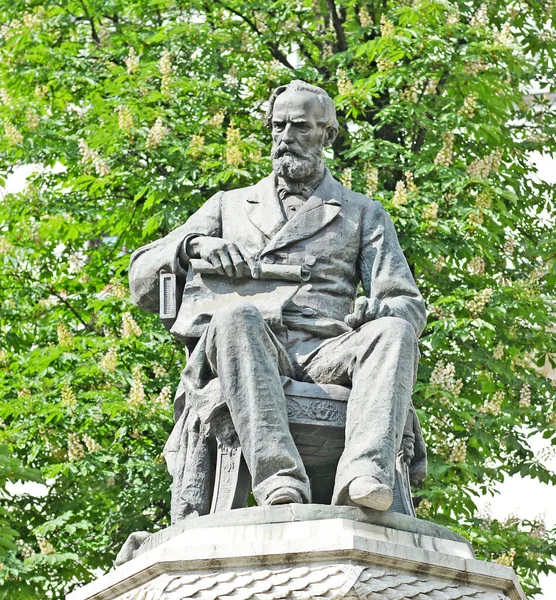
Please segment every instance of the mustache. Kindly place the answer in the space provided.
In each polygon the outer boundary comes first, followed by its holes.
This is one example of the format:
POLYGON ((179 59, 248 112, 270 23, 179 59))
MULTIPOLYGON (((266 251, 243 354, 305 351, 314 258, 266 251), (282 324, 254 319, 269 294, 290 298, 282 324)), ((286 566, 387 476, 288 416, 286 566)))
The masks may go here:
POLYGON ((285 155, 288 154, 299 158, 303 158, 303 154, 297 151, 293 148, 282 142, 276 147, 272 149, 271 154, 271 158, 280 158, 285 155))

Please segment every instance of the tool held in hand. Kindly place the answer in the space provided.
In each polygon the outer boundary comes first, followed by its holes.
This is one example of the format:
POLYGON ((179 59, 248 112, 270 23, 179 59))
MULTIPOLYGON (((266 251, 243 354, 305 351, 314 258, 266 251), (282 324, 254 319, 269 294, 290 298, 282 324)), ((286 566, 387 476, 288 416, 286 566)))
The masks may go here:
MULTIPOLYGON (((282 280, 300 282, 305 282, 309 281, 311 274, 310 269, 305 265, 289 265, 271 264, 255 262, 255 271, 252 275, 254 279, 269 280, 282 280)), ((209 262, 201 259, 190 259, 191 270, 195 273, 206 275, 218 275, 217 269, 209 262)))

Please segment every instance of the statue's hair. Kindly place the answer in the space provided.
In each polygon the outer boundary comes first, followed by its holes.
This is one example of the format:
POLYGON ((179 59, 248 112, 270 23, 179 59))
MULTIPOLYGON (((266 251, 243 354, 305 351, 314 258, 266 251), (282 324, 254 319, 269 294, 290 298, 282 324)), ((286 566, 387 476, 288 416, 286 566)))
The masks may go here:
POLYGON ((318 121, 323 125, 336 131, 338 130, 339 126, 336 116, 336 112, 334 104, 332 100, 325 90, 301 80, 292 80, 289 84, 280 86, 274 90, 270 98, 268 110, 266 114, 265 123, 268 128, 272 128, 272 123, 273 107, 278 96, 287 91, 303 91, 312 93, 317 96, 319 101, 325 110, 325 116, 318 121))

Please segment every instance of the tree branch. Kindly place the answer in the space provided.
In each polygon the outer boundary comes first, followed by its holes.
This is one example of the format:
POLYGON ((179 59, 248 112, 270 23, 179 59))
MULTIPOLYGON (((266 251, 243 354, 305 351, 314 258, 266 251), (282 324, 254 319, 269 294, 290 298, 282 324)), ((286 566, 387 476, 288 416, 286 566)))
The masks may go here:
POLYGON ((84 320, 78 312, 65 297, 58 293, 51 285, 45 286, 50 292, 50 293, 58 298, 86 328, 87 330, 100 336, 102 336, 102 334, 88 323, 84 320))
POLYGON ((233 14, 241 18, 251 29, 255 33, 261 38, 262 38, 269 49, 273 57, 289 69, 294 70, 296 69, 288 60, 286 55, 280 50, 277 44, 268 40, 264 40, 263 32, 258 28, 256 23, 235 9, 227 5, 220 0, 216 1, 224 8, 233 14))
POLYGON ((326 3, 329 9, 331 16, 333 25, 336 35, 338 43, 337 42, 338 51, 342 52, 346 50, 348 46, 347 43, 343 26, 342 21, 337 11, 336 7, 335 0, 326 0, 326 3))
MULTIPOLYGON (((425 140, 426 130, 424 127, 417 127, 417 123, 414 118, 412 137, 410 148, 411 152, 417 154, 420 150, 425 140)), ((440 91, 445 87, 447 80, 447 71, 443 70, 436 87, 436 95, 440 95, 440 91)), ((426 90, 429 80, 428 78, 424 83, 418 99, 417 104, 420 102, 426 90)), ((427 115, 432 118, 432 115, 427 115)))
POLYGON ((82 6, 88 22, 89 22, 91 29, 91 34, 94 42, 98 45, 100 44, 100 39, 97 33, 93 18, 91 16, 84 1, 85 0, 79 0, 82 6))
POLYGON ((314 60, 306 46, 301 42, 297 41, 298 46, 301 53, 314 68, 322 75, 327 75, 327 69, 314 60))
POLYGON ((38 279, 29 275, 29 274, 22 275, 14 271, 11 274, 17 279, 21 279, 25 278, 25 282, 31 281, 46 290, 57 298, 62 302, 87 330, 100 336, 102 336, 102 334, 86 321, 84 319, 69 301, 69 300, 58 292, 56 290, 51 284, 45 284, 38 279))
POLYGON ((323 47, 323 43, 317 38, 309 31, 306 30, 300 23, 298 26, 299 31, 300 31, 307 37, 309 41, 319 49, 319 51, 322 51, 323 47))
POLYGON ((133 222, 138 208, 144 202, 136 201, 133 210, 128 223, 124 229, 119 235, 115 243, 108 256, 107 260, 111 260, 115 252, 119 246, 123 236, 128 231, 131 226, 133 222))

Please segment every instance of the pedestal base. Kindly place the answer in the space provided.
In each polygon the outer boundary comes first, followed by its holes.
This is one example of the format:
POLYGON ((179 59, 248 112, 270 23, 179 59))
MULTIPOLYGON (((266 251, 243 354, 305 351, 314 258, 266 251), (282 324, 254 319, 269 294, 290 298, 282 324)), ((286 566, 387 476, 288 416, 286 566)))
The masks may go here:
MULTIPOLYGON (((426 528, 420 520, 414 528, 396 529, 379 524, 338 517, 302 521, 279 518, 287 512, 287 507, 265 507, 265 516, 276 514, 278 518, 269 523, 202 526, 202 522, 147 550, 135 558, 95 581, 69 594, 66 600, 183 600, 191 598, 202 600, 341 600, 526 600, 520 585, 511 568, 474 559, 471 547, 453 534, 446 539, 422 534, 426 528)), ((373 511, 363 511, 372 522, 373 511)))

